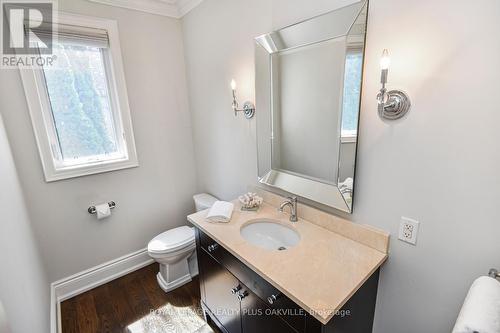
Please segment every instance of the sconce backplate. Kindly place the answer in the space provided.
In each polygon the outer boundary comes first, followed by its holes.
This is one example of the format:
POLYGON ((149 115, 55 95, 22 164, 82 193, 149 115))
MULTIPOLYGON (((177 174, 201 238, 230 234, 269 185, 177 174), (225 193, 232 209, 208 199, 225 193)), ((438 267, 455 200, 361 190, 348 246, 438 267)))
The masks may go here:
POLYGON ((248 101, 244 103, 242 111, 247 119, 251 119, 254 116, 255 112, 255 107, 253 103, 248 101))
POLYGON ((396 120, 404 117, 411 107, 410 97, 404 91, 398 90, 392 90, 387 92, 387 98, 385 103, 379 103, 378 107, 378 111, 380 118, 390 120, 396 120))

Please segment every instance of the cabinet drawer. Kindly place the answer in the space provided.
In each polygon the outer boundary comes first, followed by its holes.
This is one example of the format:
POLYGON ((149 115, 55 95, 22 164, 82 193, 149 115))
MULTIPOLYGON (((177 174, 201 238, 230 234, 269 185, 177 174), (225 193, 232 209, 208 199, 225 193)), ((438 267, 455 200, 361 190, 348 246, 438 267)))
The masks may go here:
POLYGON ((304 310, 292 301, 286 296, 280 293, 280 291, 274 287, 253 271, 249 274, 245 274, 245 277, 239 276, 235 274, 241 282, 258 296, 262 301, 266 303, 269 308, 268 313, 272 315, 275 315, 280 317, 297 330, 297 332, 303 332, 305 328, 306 311, 304 310))
POLYGON ((208 253, 214 256, 219 252, 222 251, 226 251, 219 244, 207 235, 200 230, 199 229, 197 233, 196 233, 199 237, 199 239, 200 247, 208 253))
POLYGON ((255 294, 264 302, 269 306, 271 313, 277 315, 287 322, 299 332, 303 332, 305 328, 306 311, 301 308, 269 283, 259 275, 245 265, 215 241, 203 232, 198 230, 197 234, 199 238, 200 247, 234 275, 243 285, 255 294))
POLYGON ((199 264, 203 273, 203 277, 205 285, 205 297, 204 301, 207 306, 215 315, 218 322, 227 332, 234 333, 241 333, 240 316, 240 302, 235 295, 231 293, 231 289, 237 286, 239 282, 231 273, 203 251, 198 254, 199 264))

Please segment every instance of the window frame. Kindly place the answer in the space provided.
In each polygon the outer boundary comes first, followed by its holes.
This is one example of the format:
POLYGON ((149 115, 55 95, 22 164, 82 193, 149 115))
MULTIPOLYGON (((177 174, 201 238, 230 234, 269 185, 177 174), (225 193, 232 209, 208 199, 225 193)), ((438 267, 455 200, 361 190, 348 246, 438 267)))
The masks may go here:
POLYGON ((58 160, 62 157, 57 154, 58 149, 52 145, 58 142, 48 92, 42 67, 19 67, 27 100, 33 128, 46 181, 48 182, 136 167, 139 166, 136 149, 123 67, 117 22, 113 20, 84 16, 61 12, 57 12, 57 23, 107 30, 109 42, 109 48, 101 50, 111 108, 118 144, 127 157, 113 160, 109 159, 81 164, 61 166, 58 160))

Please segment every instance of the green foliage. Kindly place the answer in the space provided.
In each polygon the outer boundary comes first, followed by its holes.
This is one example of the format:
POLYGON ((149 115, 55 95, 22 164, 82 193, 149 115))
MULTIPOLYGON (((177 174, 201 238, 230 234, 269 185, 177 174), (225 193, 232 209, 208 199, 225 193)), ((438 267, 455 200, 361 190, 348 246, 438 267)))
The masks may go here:
POLYGON ((62 154, 64 159, 69 159, 111 153, 117 151, 116 142, 112 128, 112 123, 104 69, 99 49, 59 44, 53 48, 57 56, 57 65, 53 68, 44 68, 45 75, 55 124, 62 154))
POLYGON ((357 53, 348 53, 346 57, 345 71, 343 104, 342 123, 342 130, 357 130, 360 99, 361 80, 362 70, 362 65, 363 57, 361 52, 357 53))

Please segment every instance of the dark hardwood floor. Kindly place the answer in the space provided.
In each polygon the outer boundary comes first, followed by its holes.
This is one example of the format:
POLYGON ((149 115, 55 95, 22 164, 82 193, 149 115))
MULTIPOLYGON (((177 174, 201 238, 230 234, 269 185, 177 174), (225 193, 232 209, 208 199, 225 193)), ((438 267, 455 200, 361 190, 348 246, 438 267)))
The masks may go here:
POLYGON ((200 298, 198 278, 187 284, 171 292, 167 293, 160 289, 156 280, 159 265, 155 263, 142 269, 98 287, 61 303, 62 333, 105 333, 110 332, 115 333, 186 333, 190 332, 205 333, 219 332, 205 323, 200 305, 200 298))

